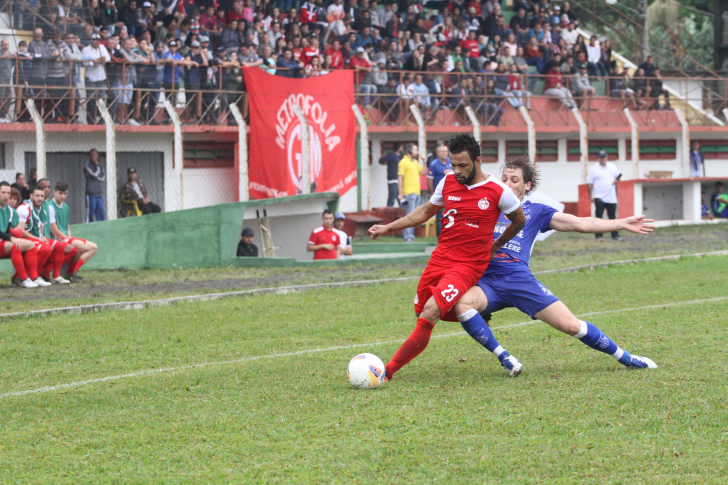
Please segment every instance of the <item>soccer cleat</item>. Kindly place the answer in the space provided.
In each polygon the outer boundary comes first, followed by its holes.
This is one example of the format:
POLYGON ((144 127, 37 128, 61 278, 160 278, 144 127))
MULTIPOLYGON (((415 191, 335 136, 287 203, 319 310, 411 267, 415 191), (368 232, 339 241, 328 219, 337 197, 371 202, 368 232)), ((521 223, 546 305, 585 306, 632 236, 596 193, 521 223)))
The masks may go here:
POLYGON ((11 279, 11 285, 21 287, 22 285, 22 280, 18 277, 17 276, 13 276, 11 279))
POLYGON ((522 370, 523 370, 523 366, 517 358, 511 355, 510 355, 501 362, 501 364, 505 370, 506 369, 511 377, 515 377, 521 374, 522 370))
POLYGON ((39 277, 32 281, 39 287, 46 287, 51 286, 51 283, 45 281, 43 278, 39 277))
POLYGON ((67 274, 63 275, 65 278, 71 282, 76 283, 83 281, 84 278, 76 273, 72 274, 67 274))
POLYGON ((62 277, 63 276, 59 276, 57 277, 52 279, 51 282, 55 284, 70 284, 70 282, 69 280, 62 277))
POLYGON ((22 281, 21 286, 25 288, 36 288, 39 286, 38 285, 28 278, 27 279, 22 281))
POLYGON ((625 365, 629 368, 641 369, 648 368, 653 369, 658 367, 655 362, 648 358, 632 355, 631 358, 631 362, 625 365))

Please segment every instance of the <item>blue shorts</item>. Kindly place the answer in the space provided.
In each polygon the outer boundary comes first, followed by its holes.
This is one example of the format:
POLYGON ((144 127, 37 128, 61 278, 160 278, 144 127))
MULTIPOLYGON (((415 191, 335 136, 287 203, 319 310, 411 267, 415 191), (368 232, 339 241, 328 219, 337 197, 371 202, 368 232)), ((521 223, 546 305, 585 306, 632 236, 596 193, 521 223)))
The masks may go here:
POLYGON ((491 314, 505 308, 514 307, 527 314, 534 320, 536 314, 559 300, 553 293, 534 277, 530 270, 525 269, 517 269, 512 272, 487 273, 483 275, 477 284, 483 291, 488 300, 487 309, 481 314, 491 314))

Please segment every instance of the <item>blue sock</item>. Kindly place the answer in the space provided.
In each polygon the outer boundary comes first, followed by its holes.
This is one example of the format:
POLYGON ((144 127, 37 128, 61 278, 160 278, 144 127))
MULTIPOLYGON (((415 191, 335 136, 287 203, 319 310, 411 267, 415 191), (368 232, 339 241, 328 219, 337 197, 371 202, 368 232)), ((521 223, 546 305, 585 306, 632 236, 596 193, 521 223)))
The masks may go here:
POLYGON ((487 324, 480 314, 474 308, 458 316, 458 319, 466 332, 474 339, 489 351, 493 353, 502 363, 510 354, 503 349, 498 342, 487 324))
POLYGON ((580 332, 573 336, 582 342, 593 349, 610 355, 624 365, 628 365, 631 361, 631 355, 619 347, 600 330, 594 325, 588 322, 580 321, 581 325, 580 332))

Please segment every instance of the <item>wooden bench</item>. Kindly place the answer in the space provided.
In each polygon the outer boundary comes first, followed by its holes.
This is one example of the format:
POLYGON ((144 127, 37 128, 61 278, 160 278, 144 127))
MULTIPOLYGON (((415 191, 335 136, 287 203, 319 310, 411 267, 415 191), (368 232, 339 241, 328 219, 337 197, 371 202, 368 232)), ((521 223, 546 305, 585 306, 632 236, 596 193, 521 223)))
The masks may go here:
POLYGON ((354 214, 355 215, 348 215, 347 219, 356 223, 356 229, 354 239, 360 240, 369 239, 368 229, 372 226, 379 223, 383 222, 383 219, 375 216, 354 214))

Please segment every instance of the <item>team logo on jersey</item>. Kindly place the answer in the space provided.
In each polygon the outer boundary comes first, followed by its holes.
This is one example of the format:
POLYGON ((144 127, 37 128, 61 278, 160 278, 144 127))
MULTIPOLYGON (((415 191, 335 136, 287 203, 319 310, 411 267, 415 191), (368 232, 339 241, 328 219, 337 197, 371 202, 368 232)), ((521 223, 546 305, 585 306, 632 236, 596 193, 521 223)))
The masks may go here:
POLYGON ((484 210, 488 209, 489 205, 489 201, 484 196, 484 198, 478 201, 478 207, 482 210, 484 210))
POLYGON ((322 166, 322 152, 324 148, 331 152, 341 142, 341 138, 335 134, 336 124, 327 123, 328 114, 312 96, 301 94, 291 94, 280 106, 277 116, 276 132, 277 136, 275 141, 278 146, 286 151, 288 163, 289 175, 296 185, 298 194, 302 193, 302 131, 302 127, 295 114, 293 106, 298 103, 309 125, 310 182, 314 188, 321 176, 322 166))

